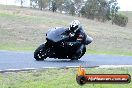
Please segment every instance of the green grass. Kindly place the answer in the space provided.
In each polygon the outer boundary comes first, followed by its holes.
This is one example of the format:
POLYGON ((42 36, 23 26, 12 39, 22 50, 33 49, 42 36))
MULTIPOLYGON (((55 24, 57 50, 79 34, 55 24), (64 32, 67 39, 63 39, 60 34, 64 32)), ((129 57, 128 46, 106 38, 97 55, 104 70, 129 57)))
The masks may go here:
POLYGON ((94 41, 88 46, 88 53, 97 54, 107 54, 126 55, 132 55, 132 46, 131 48, 132 42, 132 33, 131 28, 132 28, 131 24, 132 20, 131 16, 131 12, 126 12, 129 18, 129 22, 127 27, 120 27, 115 25, 111 25, 110 22, 104 23, 99 22, 82 18, 80 17, 75 17, 61 14, 57 13, 54 13, 46 11, 40 11, 27 8, 23 8, 12 6, 8 6, 0 5, 0 50, 5 50, 24 51, 33 51, 41 44, 45 42, 45 36, 44 34, 49 30, 47 29, 52 28, 57 26, 61 26, 68 27, 69 21, 70 23, 73 19, 77 19, 80 20, 86 31, 86 33, 93 37, 94 41))
MULTIPOLYGON (((0 88, 83 88, 81 87, 86 88, 132 88, 132 83, 126 84, 86 84, 82 86, 78 85, 75 79, 76 79, 77 68, 70 68, 68 69, 49 69, 37 70, 25 72, 16 72, 4 73, 0 73, 0 88)), ((86 70, 88 74, 128 74, 132 75, 132 68, 116 68, 112 69, 112 68, 107 69, 101 68, 87 68, 86 70)))

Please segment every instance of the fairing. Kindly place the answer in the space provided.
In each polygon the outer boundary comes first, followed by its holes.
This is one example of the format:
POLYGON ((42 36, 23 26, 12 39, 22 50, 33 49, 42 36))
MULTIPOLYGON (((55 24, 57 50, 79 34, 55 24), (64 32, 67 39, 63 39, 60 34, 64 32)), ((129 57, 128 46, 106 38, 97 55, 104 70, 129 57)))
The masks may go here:
POLYGON ((67 30, 63 28, 54 28, 52 29, 51 29, 47 32, 46 37, 48 39, 54 42, 58 42, 69 37, 70 36, 66 35, 65 31, 67 30))

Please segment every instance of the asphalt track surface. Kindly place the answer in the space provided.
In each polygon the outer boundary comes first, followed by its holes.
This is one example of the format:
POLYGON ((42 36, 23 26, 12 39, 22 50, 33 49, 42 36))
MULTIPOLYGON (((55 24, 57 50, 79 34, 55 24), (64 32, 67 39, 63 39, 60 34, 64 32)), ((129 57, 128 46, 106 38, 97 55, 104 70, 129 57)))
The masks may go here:
POLYGON ((23 52, 7 51, 0 51, 0 70, 11 69, 16 69, 31 68, 35 68, 52 67, 58 67, 75 66, 80 66, 80 65, 85 67, 92 66, 109 65, 132 65, 132 56, 121 56, 109 55, 105 55, 89 54, 85 54, 82 58, 77 61, 73 61, 65 59, 59 59, 47 58, 46 60, 42 61, 36 61, 33 57, 33 52, 23 52))

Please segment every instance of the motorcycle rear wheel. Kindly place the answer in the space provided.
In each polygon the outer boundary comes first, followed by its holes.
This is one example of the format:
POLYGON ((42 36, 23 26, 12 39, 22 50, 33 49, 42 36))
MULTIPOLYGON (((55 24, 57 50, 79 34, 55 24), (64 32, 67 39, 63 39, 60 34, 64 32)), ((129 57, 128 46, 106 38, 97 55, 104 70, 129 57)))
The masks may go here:
POLYGON ((69 58, 72 60, 77 60, 81 58, 85 53, 86 51, 86 47, 84 47, 82 51, 79 53, 74 54, 72 57, 69 58))
POLYGON ((43 60, 47 58, 47 52, 46 54, 45 44, 40 45, 35 51, 34 54, 34 58, 38 61, 39 61, 43 60))

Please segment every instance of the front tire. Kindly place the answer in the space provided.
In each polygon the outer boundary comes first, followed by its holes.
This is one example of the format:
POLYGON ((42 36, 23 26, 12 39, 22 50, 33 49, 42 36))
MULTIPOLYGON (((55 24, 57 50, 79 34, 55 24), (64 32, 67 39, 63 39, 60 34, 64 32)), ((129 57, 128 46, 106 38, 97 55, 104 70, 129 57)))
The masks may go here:
POLYGON ((45 46, 45 44, 40 45, 35 51, 34 54, 34 58, 38 61, 40 61, 46 59, 47 57, 45 46))

